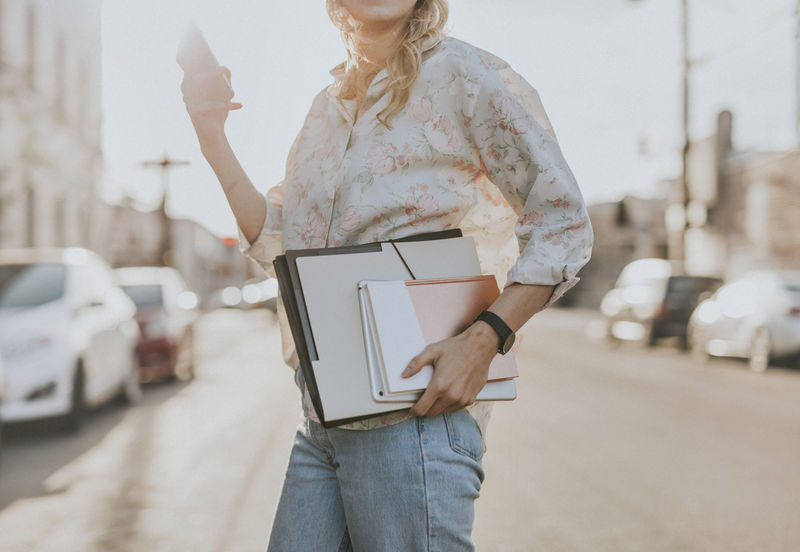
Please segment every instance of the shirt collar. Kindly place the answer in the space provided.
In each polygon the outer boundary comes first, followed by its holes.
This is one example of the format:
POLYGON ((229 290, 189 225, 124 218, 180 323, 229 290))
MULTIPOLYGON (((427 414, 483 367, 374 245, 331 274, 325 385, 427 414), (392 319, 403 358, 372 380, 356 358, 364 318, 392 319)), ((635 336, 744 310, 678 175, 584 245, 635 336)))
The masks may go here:
MULTIPOLYGON (((329 71, 334 78, 337 83, 342 80, 345 74, 346 62, 341 62, 329 71)), ((443 35, 438 37, 432 37, 422 44, 422 53, 427 52, 435 47, 444 39, 443 35)), ((385 68, 377 75, 381 76, 385 75, 385 68)), ((379 80, 376 76, 375 83, 379 80)))

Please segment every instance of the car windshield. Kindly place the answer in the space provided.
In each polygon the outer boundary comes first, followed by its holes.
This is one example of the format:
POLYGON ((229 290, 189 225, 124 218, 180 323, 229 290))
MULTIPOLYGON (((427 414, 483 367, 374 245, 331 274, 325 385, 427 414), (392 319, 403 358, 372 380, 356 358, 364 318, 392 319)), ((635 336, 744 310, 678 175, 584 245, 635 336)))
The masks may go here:
POLYGON ((133 300, 137 307, 159 306, 163 305, 163 301, 162 286, 157 285, 126 285, 122 287, 126 294, 133 300))
POLYGON ((800 305, 800 283, 796 283, 792 282, 793 283, 788 283, 784 284, 784 289, 788 292, 792 302, 796 304, 800 305))
POLYGON ((668 286, 668 293, 678 295, 697 295, 705 291, 711 291, 718 286, 720 281, 716 278, 684 276, 674 276, 669 279, 668 286))
POLYGON ((0 265, 0 308, 33 308, 57 300, 64 295, 66 279, 66 267, 61 264, 24 264, 0 265))

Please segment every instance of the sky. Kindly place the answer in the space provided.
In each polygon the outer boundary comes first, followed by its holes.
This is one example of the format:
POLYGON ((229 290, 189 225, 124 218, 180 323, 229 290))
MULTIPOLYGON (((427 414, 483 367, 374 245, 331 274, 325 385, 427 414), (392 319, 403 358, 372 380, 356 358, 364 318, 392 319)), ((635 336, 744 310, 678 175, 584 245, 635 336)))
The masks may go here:
MULTIPOLYGON (((272 1, 268 0, 136 0, 103 0, 103 88, 105 176, 103 194, 112 203, 130 195, 143 210, 157 206, 160 190, 160 175, 140 164, 164 155, 191 163, 171 172, 168 209, 172 215, 196 220, 220 236, 235 235, 235 222, 211 169, 202 157, 179 92, 182 72, 174 60, 178 42, 185 24, 193 19, 203 31, 219 62, 231 69, 236 98, 245 108, 231 114, 226 128, 232 146, 253 183, 262 191, 282 181, 287 152, 316 93, 332 81, 328 70, 345 58, 339 35, 328 19, 323 0, 272 1)), ((450 4, 449 34, 502 57, 538 90, 569 163, 589 204, 620 199, 627 194, 653 198, 663 193, 658 181, 679 175, 681 139, 680 0, 453 0, 450 4)), ((793 0, 690 0, 691 56, 691 133, 694 139, 712 135, 718 111, 728 109, 734 113, 734 147, 743 150, 774 150, 795 147, 795 21, 793 0)))

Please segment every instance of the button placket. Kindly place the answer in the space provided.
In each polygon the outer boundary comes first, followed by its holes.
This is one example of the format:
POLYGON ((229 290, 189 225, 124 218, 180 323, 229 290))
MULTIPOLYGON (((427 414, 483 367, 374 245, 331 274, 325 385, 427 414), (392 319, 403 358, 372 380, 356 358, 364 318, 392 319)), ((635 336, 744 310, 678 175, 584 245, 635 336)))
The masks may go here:
POLYGON ((339 168, 330 180, 326 184, 326 190, 330 205, 328 227, 325 238, 325 247, 329 247, 333 220, 336 207, 336 194, 349 165, 347 161, 347 156, 354 128, 353 119, 350 117, 346 119, 349 123, 339 163, 339 168))
MULTIPOLYGON (((383 68, 373 79, 367 90, 367 96, 376 100, 355 120, 357 106, 353 100, 345 100, 341 102, 334 97, 329 96, 331 101, 335 104, 337 110, 347 124, 347 133, 345 138, 338 170, 333 177, 325 183, 327 196, 330 202, 330 211, 327 230, 325 238, 325 247, 330 247, 330 238, 336 205, 336 195, 349 168, 349 162, 348 155, 356 128, 356 126, 364 127, 363 119, 375 119, 371 114, 385 98, 385 91, 378 88, 380 82, 389 72, 383 68), (380 97, 375 98, 376 94, 380 97)), ((361 128, 359 132, 363 133, 374 127, 376 120, 371 120, 372 126, 361 128)))

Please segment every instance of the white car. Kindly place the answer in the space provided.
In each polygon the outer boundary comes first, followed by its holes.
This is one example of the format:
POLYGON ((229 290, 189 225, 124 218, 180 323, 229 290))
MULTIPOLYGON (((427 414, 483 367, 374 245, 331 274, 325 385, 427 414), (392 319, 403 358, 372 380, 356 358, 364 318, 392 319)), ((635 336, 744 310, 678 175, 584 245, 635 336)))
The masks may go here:
POLYGON ((714 295, 699 304, 690 317, 688 332, 692 350, 700 358, 711 356, 739 357, 748 359, 750 368, 755 371, 764 371, 773 359, 800 355, 800 271, 782 270, 760 270, 745 274, 718 289, 714 295))
POLYGON ((121 289, 114 285, 110 268, 97 254, 84 249, 71 248, 58 250, 21 249, 0 252, 0 354, 4 359, 5 397, 1 413, 6 423, 53 417, 63 417, 69 427, 77 429, 81 425, 86 410, 120 394, 131 403, 137 401, 141 395, 138 378, 135 348, 140 332, 134 317, 135 305, 121 289))
POLYGON ((141 339, 137 348, 141 382, 178 377, 186 380, 194 375, 194 324, 198 317, 198 296, 189 290, 182 276, 176 269, 169 267, 129 267, 114 270, 115 280, 137 306, 136 318, 141 331, 141 339))
POLYGON ((3 427, 4 423, 2 415, 2 406, 4 399, 4 385, 3 366, 2 357, 0 357, 0 449, 2 449, 3 427))

